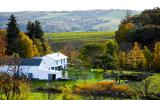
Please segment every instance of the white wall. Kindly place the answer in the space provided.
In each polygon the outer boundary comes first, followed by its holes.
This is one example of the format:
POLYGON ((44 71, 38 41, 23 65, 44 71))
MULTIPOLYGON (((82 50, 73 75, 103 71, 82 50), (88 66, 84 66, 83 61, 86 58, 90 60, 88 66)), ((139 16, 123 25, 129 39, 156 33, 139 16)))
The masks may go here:
MULTIPOLYGON (((49 68, 53 67, 62 66, 63 69, 65 65, 66 67, 67 65, 67 59, 65 59, 65 64, 63 60, 61 64, 61 60, 58 60, 58 65, 56 65, 56 61, 53 59, 49 57, 45 56, 44 56, 42 61, 40 65, 38 66, 21 66, 23 74, 24 73, 27 77, 28 75, 28 73, 32 73, 33 74, 33 78, 37 78, 41 80, 48 80, 48 74, 56 74, 56 79, 59 78, 63 78, 62 71, 61 69, 61 71, 55 70, 49 70, 49 68)), ((6 71, 8 68, 8 66, 4 66, 3 69, 1 66, 0 71, 3 72, 1 71, 6 71)))

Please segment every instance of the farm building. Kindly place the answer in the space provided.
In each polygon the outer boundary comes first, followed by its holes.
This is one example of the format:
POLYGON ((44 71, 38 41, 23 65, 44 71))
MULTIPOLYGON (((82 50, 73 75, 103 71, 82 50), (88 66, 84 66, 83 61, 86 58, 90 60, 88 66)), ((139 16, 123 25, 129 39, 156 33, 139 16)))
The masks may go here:
MULTIPOLYGON (((56 53, 50 54, 49 54, 45 56, 41 57, 37 57, 30 59, 24 58, 20 59, 20 65, 19 65, 21 69, 21 73, 22 73, 26 76, 31 79, 48 80, 65 79, 67 78, 67 72, 65 70, 67 67, 67 59, 68 57, 63 54, 59 52, 56 53)), ((9 66, 7 66, 3 67, 3 71, 4 71, 4 67, 5 69, 9 69, 7 67, 9 66)), ((2 67, 1 70, 2 72, 2 67)))

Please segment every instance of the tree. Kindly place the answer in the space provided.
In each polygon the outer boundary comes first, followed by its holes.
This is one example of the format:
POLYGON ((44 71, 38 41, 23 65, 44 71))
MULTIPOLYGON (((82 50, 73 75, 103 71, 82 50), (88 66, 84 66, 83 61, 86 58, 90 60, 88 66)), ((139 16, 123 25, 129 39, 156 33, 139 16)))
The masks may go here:
POLYGON ((36 38, 35 37, 35 26, 33 22, 29 21, 28 20, 27 27, 27 33, 30 39, 36 38))
POLYGON ((149 70, 151 70, 152 58, 152 54, 148 48, 146 47, 148 46, 144 46, 143 52, 146 60, 146 68, 149 70))
POLYGON ((44 33, 41 27, 41 25, 39 21, 35 21, 34 25, 35 31, 34 29, 35 34, 35 38, 38 39, 40 39, 42 42, 44 33))
POLYGON ((144 69, 146 62, 146 60, 142 50, 139 48, 138 43, 134 43, 134 45, 130 52, 127 54, 127 63, 131 69, 144 69))
POLYGON ((5 56, 6 46, 6 30, 0 30, 0 57, 1 57, 5 56))
POLYGON ((119 52, 118 55, 118 63, 120 68, 125 68, 126 66, 127 54, 124 52, 119 52))
POLYGON ((45 41, 44 37, 44 33, 41 27, 41 25, 39 21, 35 21, 34 23, 30 21, 29 21, 27 25, 27 34, 30 38, 31 39, 32 39, 34 44, 36 45, 38 49, 39 55, 45 55, 51 53, 52 53, 51 46, 45 41))
POLYGON ((74 48, 71 44, 68 44, 64 46, 60 51, 61 52, 67 56, 68 56, 68 59, 71 64, 71 65, 76 66, 82 67, 81 66, 81 60, 79 58, 80 52, 74 48))
POLYGON ((35 46, 38 50, 38 55, 41 55, 42 57, 43 53, 43 49, 41 41, 38 39, 33 39, 33 44, 34 42, 35 46))
POLYGON ((125 42, 126 42, 126 39, 127 33, 133 29, 134 29, 134 25, 131 23, 122 23, 124 24, 120 24, 118 30, 117 32, 116 30, 116 35, 115 36, 116 40, 118 43, 125 42))
POLYGON ((80 54, 81 54, 80 57, 86 66, 89 66, 93 68, 97 67, 97 57, 103 52, 103 48, 102 45, 101 45, 97 43, 92 43, 88 44, 84 45, 85 46, 81 49, 80 54))
POLYGON ((8 25, 7 30, 7 36, 6 41, 7 39, 7 44, 10 44, 8 45, 7 46, 7 54, 12 55, 14 53, 18 53, 18 45, 17 44, 19 40, 19 33, 20 31, 17 25, 17 22, 14 15, 11 15, 9 19, 9 23, 6 25, 8 25))
POLYGON ((160 65, 160 42, 156 42, 154 49, 153 56, 153 65, 156 71, 157 69, 159 72, 160 65))
POLYGON ((139 83, 134 84, 131 86, 133 90, 137 95, 138 92, 138 94, 141 98, 143 100, 151 100, 155 97, 153 96, 157 96, 158 91, 159 92, 158 88, 159 84, 158 82, 160 81, 154 82, 152 81, 154 81, 153 78, 150 77, 150 78, 145 79, 139 83))
POLYGON ((37 51, 33 43, 33 42, 25 33, 21 32, 19 33, 20 37, 19 46, 20 52, 19 53, 21 57, 26 58, 33 58, 31 57, 36 56, 39 54, 37 53, 38 49, 37 51))
POLYGON ((2 70, 1 69, 0 77, 0 99, 5 100, 27 100, 27 95, 30 90, 30 84, 28 80, 27 81, 26 77, 23 77, 21 73, 22 73, 23 68, 20 65, 20 59, 18 54, 14 54, 10 57, 4 57, 0 58, 0 66, 2 70))
MULTIPOLYGON (((153 50, 154 47, 153 47, 155 43, 160 41, 160 18, 159 20, 160 14, 160 8, 157 7, 157 8, 145 10, 142 12, 140 14, 129 17, 121 21, 121 24, 120 24, 117 32, 116 33, 115 37, 117 41, 120 46, 121 49, 126 49, 124 45, 125 44, 127 44, 127 46, 131 44, 134 44, 134 42, 137 42, 143 46, 149 46, 147 47, 151 50, 153 50), (128 26, 132 26, 133 27, 124 27, 127 26, 129 25, 127 24, 132 23, 128 26)), ((127 15, 129 15, 128 13, 127 15)))
POLYGON ((106 63, 105 67, 116 67, 117 65, 117 60, 118 62, 117 56, 118 50, 118 46, 117 42, 113 41, 114 40, 110 40, 108 41, 104 44, 105 48, 104 46, 105 51, 104 49, 104 54, 103 54, 105 58, 104 59, 108 60, 104 62, 106 63))
POLYGON ((41 55, 44 55, 52 53, 52 50, 50 45, 44 40, 42 40, 42 42, 43 54, 41 55))

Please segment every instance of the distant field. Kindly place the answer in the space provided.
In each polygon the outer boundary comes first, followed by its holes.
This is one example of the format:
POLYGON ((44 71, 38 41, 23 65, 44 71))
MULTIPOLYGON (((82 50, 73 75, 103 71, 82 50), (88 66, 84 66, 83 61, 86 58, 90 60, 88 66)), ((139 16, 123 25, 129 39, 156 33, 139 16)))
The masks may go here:
POLYGON ((115 38, 114 37, 114 32, 66 32, 62 33, 49 33, 45 35, 47 39, 49 36, 49 39, 55 42, 59 42, 70 41, 101 41, 111 39, 115 38))
POLYGON ((72 44, 72 46, 76 47, 74 48, 78 48, 80 47, 84 44, 91 42, 102 42, 110 39, 114 39, 115 32, 66 32, 62 33, 46 33, 45 36, 46 40, 50 40, 49 41, 52 46, 54 51, 57 51, 61 49, 62 48, 67 44, 72 44))

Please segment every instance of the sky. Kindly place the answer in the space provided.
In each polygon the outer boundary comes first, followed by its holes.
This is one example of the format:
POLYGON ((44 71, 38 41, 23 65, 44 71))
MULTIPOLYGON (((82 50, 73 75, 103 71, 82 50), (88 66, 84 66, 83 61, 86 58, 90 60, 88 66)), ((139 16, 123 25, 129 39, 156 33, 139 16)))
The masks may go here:
POLYGON ((0 12, 7 12, 24 11, 65 11, 80 10, 84 10, 101 9, 123 9, 138 10, 151 9, 155 7, 160 7, 160 0, 0 0, 0 12))

